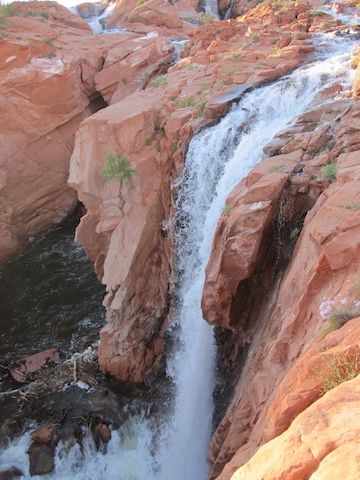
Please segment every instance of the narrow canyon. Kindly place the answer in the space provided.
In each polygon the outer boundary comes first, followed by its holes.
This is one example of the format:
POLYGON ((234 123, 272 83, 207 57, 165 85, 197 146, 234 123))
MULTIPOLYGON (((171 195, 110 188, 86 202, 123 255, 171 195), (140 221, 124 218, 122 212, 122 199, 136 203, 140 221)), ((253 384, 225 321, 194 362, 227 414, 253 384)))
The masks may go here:
POLYGON ((0 420, 0 480, 39 478, 65 480, 310 480, 360 479, 360 376, 360 38, 360 6, 357 0, 108 0, 80 3, 41 0, 0 3, 0 420))

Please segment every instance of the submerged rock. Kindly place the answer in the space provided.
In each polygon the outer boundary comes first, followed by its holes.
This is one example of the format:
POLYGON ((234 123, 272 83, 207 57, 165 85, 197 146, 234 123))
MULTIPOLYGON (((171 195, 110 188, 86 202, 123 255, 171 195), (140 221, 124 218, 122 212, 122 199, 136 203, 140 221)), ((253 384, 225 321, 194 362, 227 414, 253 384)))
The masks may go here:
POLYGON ((12 467, 8 469, 3 471, 0 471, 0 480, 13 480, 21 478, 23 476, 23 472, 16 467, 12 467))
POLYGON ((29 468, 31 476, 40 475, 44 475, 50 473, 54 468, 54 449, 48 445, 42 444, 38 444, 34 442, 30 446, 28 453, 29 457, 29 468))

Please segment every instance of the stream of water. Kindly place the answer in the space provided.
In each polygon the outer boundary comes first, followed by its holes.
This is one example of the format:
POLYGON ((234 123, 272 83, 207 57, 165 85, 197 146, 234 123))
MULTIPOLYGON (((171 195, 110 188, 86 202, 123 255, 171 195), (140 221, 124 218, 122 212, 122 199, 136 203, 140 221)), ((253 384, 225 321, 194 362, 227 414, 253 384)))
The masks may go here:
MULTIPOLYGON (((175 240, 178 275, 177 301, 178 307, 172 333, 175 345, 167 361, 167 374, 174 388, 173 397, 167 408, 168 412, 158 423, 157 428, 161 433, 154 440, 151 422, 139 416, 130 418, 118 431, 114 431, 106 454, 97 451, 90 437, 86 440, 84 448, 73 447, 68 454, 60 444, 56 450, 56 471, 42 479, 105 480, 206 480, 208 472, 206 457, 210 438, 213 408, 212 395, 214 384, 214 371, 215 349, 212 329, 203 319, 200 305, 206 265, 209 258, 214 231, 228 194, 261 158, 263 148, 274 136, 308 108, 321 90, 335 83, 350 83, 350 61, 351 41, 329 36, 317 41, 318 58, 312 63, 273 83, 246 94, 217 125, 202 130, 192 139, 187 153, 184 172, 177 182, 179 189, 175 222, 177 226, 175 240)), ((30 437, 25 435, 10 444, 0 455, 0 465, 16 465, 27 471, 27 449, 30 437)))

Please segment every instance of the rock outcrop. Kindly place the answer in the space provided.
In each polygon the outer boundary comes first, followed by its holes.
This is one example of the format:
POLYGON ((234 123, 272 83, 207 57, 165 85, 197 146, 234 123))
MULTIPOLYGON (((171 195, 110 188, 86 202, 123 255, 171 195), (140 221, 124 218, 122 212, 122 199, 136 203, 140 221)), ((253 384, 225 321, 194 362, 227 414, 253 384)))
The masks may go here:
POLYGON ((0 260, 4 260, 24 246, 28 238, 61 222, 72 210, 78 201, 76 193, 67 183, 70 157, 73 149, 74 135, 82 120, 106 105, 142 88, 151 78, 169 64, 173 47, 160 38, 143 38, 137 34, 112 35, 94 37, 85 21, 54 2, 15 2, 10 8, 1 42, 0 63, 1 74, 0 91, 0 131, 0 196, 2 207, 0 215, 0 260))

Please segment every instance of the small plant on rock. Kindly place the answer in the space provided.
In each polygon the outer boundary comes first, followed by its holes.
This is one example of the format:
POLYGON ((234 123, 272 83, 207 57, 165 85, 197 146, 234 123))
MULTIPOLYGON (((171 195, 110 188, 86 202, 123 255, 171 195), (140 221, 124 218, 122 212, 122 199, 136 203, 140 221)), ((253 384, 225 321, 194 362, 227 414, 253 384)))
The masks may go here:
POLYGON ((166 86, 168 82, 166 77, 164 76, 160 76, 156 78, 151 82, 151 86, 158 88, 162 86, 166 86))
POLYGON ((300 227, 296 226, 290 231, 290 239, 292 242, 296 241, 299 236, 301 231, 300 227))
POLYGON ((54 42, 52 39, 48 39, 44 40, 44 43, 48 45, 49 46, 53 46, 54 42))
POLYGON ((334 358, 325 361, 325 367, 322 372, 319 373, 318 376, 322 383, 321 392, 323 395, 345 382, 356 378, 360 372, 360 353, 358 347, 352 352, 347 352, 340 358, 334 358))
POLYGON ((123 183, 128 184, 129 180, 136 172, 136 170, 130 166, 128 157, 112 154, 107 155, 107 164, 103 167, 102 172, 103 177, 107 180, 115 179, 123 183))
POLYGON ((313 10, 309 10, 311 11, 309 12, 311 16, 320 16, 324 15, 324 12, 320 11, 322 10, 315 9, 311 9, 313 10))
POLYGON ((329 183, 336 181, 337 173, 337 167, 336 163, 333 162, 326 165, 321 169, 321 172, 325 180, 329 183))
POLYGON ((184 99, 180 99, 177 101, 177 105, 181 108, 185 108, 192 107, 196 105, 196 102, 194 98, 192 97, 184 99))
POLYGON ((216 19, 213 15, 206 13, 202 13, 201 16, 201 23, 204 24, 211 24, 215 22, 216 20, 216 19))
POLYGON ((229 215, 231 210, 231 206, 227 205, 229 204, 224 204, 226 205, 222 208, 222 214, 227 215, 229 215))
POLYGON ((348 204, 344 205, 344 209, 345 208, 352 211, 356 211, 360 209, 360 202, 355 202, 348 204))

